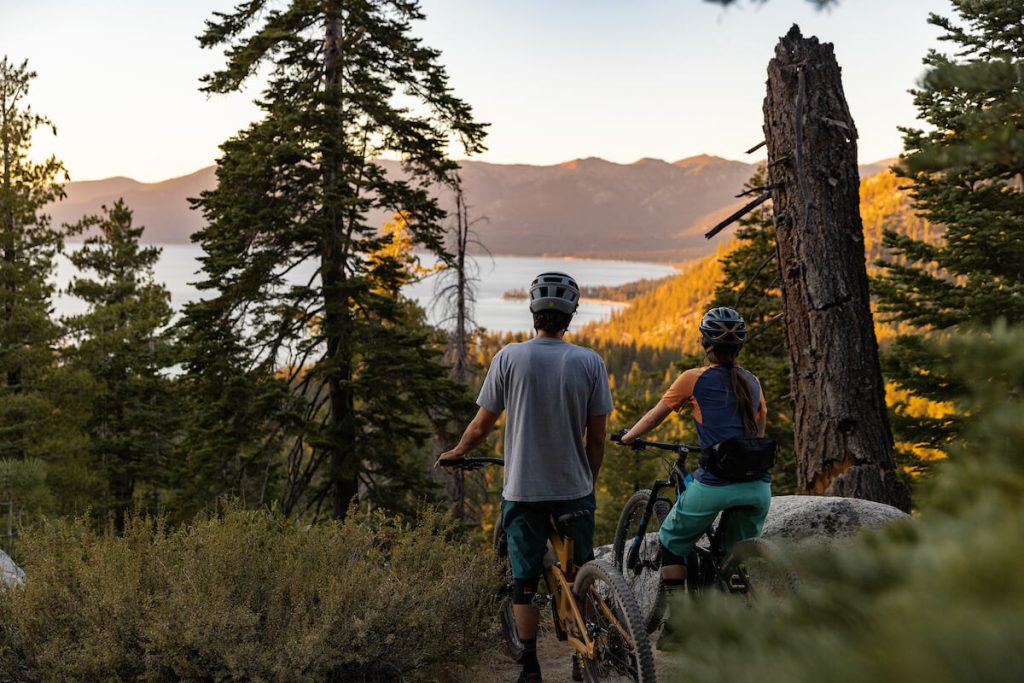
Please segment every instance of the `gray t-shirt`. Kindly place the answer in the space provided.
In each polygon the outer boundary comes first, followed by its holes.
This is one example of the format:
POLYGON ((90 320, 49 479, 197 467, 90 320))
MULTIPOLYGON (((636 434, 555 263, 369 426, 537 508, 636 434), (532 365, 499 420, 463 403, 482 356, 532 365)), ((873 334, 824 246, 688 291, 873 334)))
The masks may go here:
POLYGON ((588 417, 611 414, 613 406, 605 365, 597 352, 553 338, 537 337, 527 342, 508 344, 494 356, 477 401, 478 406, 495 413, 508 410, 505 429, 503 498, 512 502, 570 500, 589 495, 593 490, 593 482, 585 450, 584 435, 588 417))

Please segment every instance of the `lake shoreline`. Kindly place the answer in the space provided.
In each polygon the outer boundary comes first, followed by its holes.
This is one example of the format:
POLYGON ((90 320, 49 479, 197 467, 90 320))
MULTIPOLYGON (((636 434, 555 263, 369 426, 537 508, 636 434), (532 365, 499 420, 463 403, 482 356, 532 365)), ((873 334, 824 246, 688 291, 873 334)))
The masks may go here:
MULTIPOLYGON (((532 330, 532 319, 525 301, 502 300, 501 294, 508 290, 525 287, 540 273, 547 271, 567 271, 584 287, 614 287, 640 280, 668 276, 678 272, 674 267, 646 262, 598 259, 539 258, 512 256, 495 256, 476 259, 475 322, 478 326, 496 332, 519 332, 532 330)), ((155 280, 168 288, 173 308, 179 312, 185 303, 199 299, 200 293, 192 284, 203 279, 201 273, 197 273, 203 253, 199 245, 164 245, 155 270, 155 280)), ((435 304, 434 291, 435 275, 402 288, 403 294, 419 303, 426 310, 428 322, 439 325, 444 308, 435 304)), ((626 302, 583 298, 575 322, 581 326, 591 322, 608 319, 614 311, 622 309, 626 302)), ((55 302, 59 315, 72 315, 84 312, 86 304, 75 297, 60 295, 55 302)), ((55 284, 64 290, 76 273, 66 256, 60 256, 55 284)), ((311 275, 316 265, 310 264, 309 268, 298 268, 290 275, 297 281, 305 282, 311 275)), ((421 264, 428 268, 437 261, 430 254, 421 253, 421 264)), ((81 245, 69 243, 68 253, 77 251, 81 245)))

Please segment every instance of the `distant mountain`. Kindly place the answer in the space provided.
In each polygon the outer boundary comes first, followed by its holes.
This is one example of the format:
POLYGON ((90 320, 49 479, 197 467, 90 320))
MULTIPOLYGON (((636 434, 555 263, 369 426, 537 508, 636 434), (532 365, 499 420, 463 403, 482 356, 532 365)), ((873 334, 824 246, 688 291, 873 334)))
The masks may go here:
POLYGON ((133 211, 136 225, 145 225, 144 242, 166 244, 189 243, 189 236, 206 224, 201 214, 191 210, 187 199, 215 186, 214 167, 210 166, 188 175, 155 183, 143 183, 123 177, 69 183, 65 186, 66 198, 47 207, 54 223, 76 222, 84 215, 99 212, 101 205, 111 206, 120 196, 133 211))
MULTIPOLYGON (((561 255, 683 262, 712 252, 716 246, 703 239, 703 232, 741 203, 734 196, 753 172, 755 165, 702 154, 674 162, 645 158, 631 164, 619 164, 592 157, 549 166, 462 161, 462 176, 472 216, 486 218, 475 225, 481 241, 493 254, 534 256, 561 255)), ((145 241, 153 243, 189 243, 189 236, 205 224, 202 215, 190 209, 187 199, 216 184, 213 166, 192 174, 155 183, 142 183, 123 177, 68 183, 66 199, 47 208, 56 222, 73 222, 122 196, 134 211, 137 223, 146 226, 145 241)), ((398 162, 382 162, 390 173, 400 174, 398 162)), ((886 167, 880 162, 861 169, 877 170, 886 167)), ((371 218, 383 222, 388 217, 382 213, 371 218)), ((450 197, 441 197, 444 204, 451 203, 450 197)))

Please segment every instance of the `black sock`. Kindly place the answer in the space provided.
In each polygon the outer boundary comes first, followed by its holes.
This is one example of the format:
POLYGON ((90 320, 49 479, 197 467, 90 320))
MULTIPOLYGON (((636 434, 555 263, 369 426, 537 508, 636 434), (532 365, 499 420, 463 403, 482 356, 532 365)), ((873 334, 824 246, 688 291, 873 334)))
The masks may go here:
POLYGON ((541 672, 536 650, 537 641, 535 637, 531 639, 521 639, 524 649, 523 658, 522 656, 523 672, 526 674, 540 674, 541 672))

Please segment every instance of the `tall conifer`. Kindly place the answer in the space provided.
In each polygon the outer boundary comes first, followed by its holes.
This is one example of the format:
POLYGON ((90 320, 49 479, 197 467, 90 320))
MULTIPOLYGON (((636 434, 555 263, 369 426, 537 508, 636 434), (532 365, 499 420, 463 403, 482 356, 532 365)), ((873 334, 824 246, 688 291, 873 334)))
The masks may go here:
POLYGON ((41 127, 55 129, 49 119, 33 112, 26 100, 35 72, 29 70, 26 61, 16 65, 5 56, 0 61, 0 147, 2 151, 0 182, 0 457, 23 458, 32 453, 34 433, 44 431, 54 411, 45 387, 47 377, 52 368, 59 327, 49 314, 54 288, 50 279, 56 255, 62 247, 62 232, 50 226, 50 219, 41 209, 48 203, 64 196, 61 181, 68 177, 63 164, 53 156, 38 164, 28 158, 34 132, 41 127))
MULTIPOLYGON (((210 224, 194 237, 205 251, 201 288, 209 298, 186 309, 186 336, 193 339, 189 371, 201 374, 216 366, 229 374, 215 375, 223 386, 250 385, 261 390, 231 407, 224 396, 210 396, 218 411, 238 410, 287 447, 280 498, 287 510, 313 509, 341 517, 358 493, 394 503, 393 491, 411 492, 426 482, 421 463, 408 456, 459 392, 438 362, 431 338, 408 301, 393 294, 407 267, 397 258, 379 258, 387 239, 371 211, 402 212, 413 244, 442 254, 443 213, 428 188, 449 181, 456 166, 445 150, 456 140, 468 154, 480 150, 484 127, 473 120, 469 106, 452 94, 439 54, 413 36, 413 23, 424 18, 415 0, 319 0, 315 2, 252 0, 227 13, 215 13, 200 38, 201 46, 225 48, 226 65, 203 80, 207 93, 236 92, 258 70, 267 73, 267 85, 258 102, 264 117, 223 144, 217 170, 218 186, 195 202, 210 224), (400 156, 405 173, 390 177, 375 160, 384 153, 400 156), (230 341, 221 357, 212 339, 218 335, 230 341)), ((230 447, 218 456, 230 461, 242 447, 243 457, 273 469, 276 448, 264 440, 230 447)))
POLYGON ((144 227, 133 225, 132 211, 119 199, 111 208, 103 207, 102 214, 83 218, 71 231, 89 234, 81 248, 68 252, 68 258, 79 271, 68 292, 87 303, 88 311, 65 319, 70 344, 63 354, 70 367, 86 371, 94 383, 89 430, 94 471, 103 479, 104 495, 92 506, 120 528, 132 506, 159 510, 161 492, 166 486, 178 412, 173 400, 171 381, 165 372, 174 361, 166 330, 172 315, 168 290, 154 279, 153 269, 160 256, 160 248, 139 246, 144 227))
MULTIPOLYGON (((880 311, 893 320, 913 326, 918 333, 899 336, 883 359, 888 377, 917 396, 944 402, 954 391, 953 380, 936 369, 938 353, 927 340, 951 330, 970 326, 988 327, 1001 318, 1015 324, 1024 321, 1024 198, 1021 185, 1024 168, 1024 80, 1020 75, 1024 55, 1024 4, 1002 0, 953 0, 960 22, 932 14, 928 22, 942 30, 940 38, 956 47, 953 56, 930 51, 923 61, 929 69, 913 96, 920 116, 929 129, 904 129, 904 152, 897 173, 908 180, 914 208, 921 216, 945 229, 943 238, 934 244, 888 231, 883 238, 891 256, 879 261, 885 274, 875 282, 880 311)), ((919 418, 908 414, 905 406, 898 406, 894 426, 898 440, 921 447, 940 448, 958 433, 960 418, 955 414, 919 418)))

